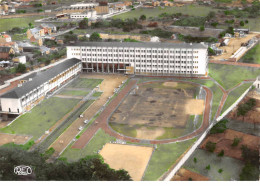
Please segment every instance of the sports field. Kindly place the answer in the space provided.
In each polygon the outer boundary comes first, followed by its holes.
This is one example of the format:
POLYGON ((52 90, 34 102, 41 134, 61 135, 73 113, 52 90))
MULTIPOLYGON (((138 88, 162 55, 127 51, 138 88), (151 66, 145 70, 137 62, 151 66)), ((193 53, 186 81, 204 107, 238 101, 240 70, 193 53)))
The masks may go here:
POLYGON ((33 136, 31 140, 37 140, 42 135, 60 119, 66 114, 72 110, 75 105, 80 101, 76 99, 65 99, 53 97, 52 98, 45 100, 41 103, 36 106, 30 111, 22 115, 9 126, 6 127, 2 129, 0 129, 0 132, 7 133, 16 134, 29 135, 33 136))
POLYGON ((205 16, 211 11, 215 11, 215 10, 209 7, 196 5, 185 5, 187 6, 179 7, 167 7, 163 8, 159 7, 153 8, 139 8, 129 12, 112 17, 115 19, 119 18, 121 19, 134 18, 138 18, 142 15, 146 15, 147 18, 152 17, 158 17, 160 14, 165 13, 169 13, 171 14, 176 13, 180 13, 189 15, 194 16, 205 16))
POLYGON ((84 96, 88 94, 90 92, 83 90, 69 90, 65 88, 64 90, 59 93, 59 95, 63 95, 76 96, 84 96))
POLYGON ((199 90, 199 87, 193 84, 176 82, 154 82, 141 85, 131 93, 127 97, 115 112, 110 119, 110 124, 113 129, 125 135, 142 139, 150 139, 175 138, 184 135, 193 131, 197 128, 194 127, 190 129, 189 126, 194 126, 193 123, 189 123, 190 117, 194 115, 202 115, 204 110, 204 99, 194 99, 199 90), (189 129, 189 132, 185 130, 189 129), (155 106, 157 107, 150 107, 155 106))
POLYGON ((223 89, 230 89, 240 83, 244 80, 252 79, 256 79, 256 77, 260 75, 260 68, 252 67, 245 67, 230 65, 219 64, 215 64, 209 63, 209 75, 214 79, 221 85, 225 88, 223 89))
POLYGON ((218 157, 217 154, 206 151, 201 149, 197 149, 184 165, 184 168, 200 174, 207 177, 211 180, 216 181, 224 181, 239 180, 239 174, 245 164, 242 161, 228 157, 224 156, 222 157, 218 157), (210 170, 205 168, 210 165, 210 170), (220 169, 222 169, 222 172, 219 172, 220 169), (194 160, 195 157, 196 163, 194 160))
POLYGON ((91 90, 101 83, 104 80, 102 79, 91 79, 83 78, 79 78, 77 79, 68 85, 66 88, 84 88, 91 89, 91 90))

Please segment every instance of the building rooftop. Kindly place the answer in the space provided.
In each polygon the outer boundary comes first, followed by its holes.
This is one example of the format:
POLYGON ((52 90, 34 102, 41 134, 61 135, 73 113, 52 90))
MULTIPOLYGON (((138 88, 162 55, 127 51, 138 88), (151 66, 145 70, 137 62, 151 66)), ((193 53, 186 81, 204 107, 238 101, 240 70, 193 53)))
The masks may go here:
POLYGON ((20 87, 17 87, 10 91, 0 96, 0 98, 20 98, 38 87, 56 76, 60 73, 80 62, 80 60, 75 58, 70 59, 66 60, 65 61, 45 71, 37 73, 37 76, 34 76, 31 81, 29 81, 25 83, 20 87))
POLYGON ((182 48, 199 49, 207 49, 208 47, 207 45, 200 43, 191 43, 193 44, 187 43, 160 43, 142 42, 79 42, 68 46, 81 46, 100 47, 134 47, 153 48, 182 48))

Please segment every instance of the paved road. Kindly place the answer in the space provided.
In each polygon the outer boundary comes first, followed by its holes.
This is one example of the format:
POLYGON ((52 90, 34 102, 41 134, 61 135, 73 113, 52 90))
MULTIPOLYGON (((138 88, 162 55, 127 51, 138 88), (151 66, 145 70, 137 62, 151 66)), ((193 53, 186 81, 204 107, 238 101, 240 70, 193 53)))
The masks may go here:
MULTIPOLYGON (((112 101, 101 114, 94 122, 82 135, 73 145, 72 148, 74 148, 81 149, 85 147, 97 131, 100 127, 101 128, 108 134, 118 139, 124 140, 125 141, 129 141, 133 143, 139 143, 143 141, 143 140, 135 138, 125 136, 118 133, 111 129, 108 124, 108 120, 112 113, 113 113, 123 100, 137 82, 136 80, 131 80, 125 88, 120 92, 116 98, 112 100, 112 101)), ((205 108, 202 126, 196 131, 188 135, 174 139, 164 140, 152 140, 148 143, 155 144, 159 144, 175 142, 193 138, 193 137, 198 135, 202 133, 208 127, 209 123, 209 116, 211 107, 210 104, 212 97, 212 92, 208 88, 203 86, 203 88, 206 92, 206 97, 205 108)), ((181 82, 186 82, 184 81, 178 81, 181 82)))

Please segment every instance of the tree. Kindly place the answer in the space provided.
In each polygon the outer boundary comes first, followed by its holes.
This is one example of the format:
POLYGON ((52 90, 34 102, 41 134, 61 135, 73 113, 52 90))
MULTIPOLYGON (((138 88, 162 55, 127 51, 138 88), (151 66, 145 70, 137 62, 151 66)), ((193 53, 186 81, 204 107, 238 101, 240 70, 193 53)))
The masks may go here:
POLYGON ((33 24, 31 22, 28 24, 30 29, 31 28, 33 27, 33 24))
POLYGON ((85 18, 78 23, 80 24, 78 24, 80 29, 87 29, 88 25, 88 18, 85 18))
POLYGON ((216 14, 214 11, 210 11, 207 16, 207 18, 206 16, 207 20, 211 20, 211 19, 215 18, 216 14))
POLYGON ((238 145, 241 140, 241 138, 234 138, 233 141, 232 146, 235 147, 238 145))
POLYGON ((214 152, 214 151, 216 147, 216 143, 209 141, 206 143, 206 150, 210 152, 214 152))
POLYGON ((200 28, 199 28, 201 32, 205 30, 205 27, 204 26, 200 26, 200 28))
POLYGON ((224 155, 224 150, 222 149, 220 153, 219 151, 218 157, 223 157, 224 155))
POLYGON ((205 169, 210 170, 211 166, 210 168, 210 165, 209 165, 205 167, 205 169))
POLYGON ((240 21, 240 26, 244 26, 244 24, 245 26, 244 21, 240 21))
POLYGON ((146 20, 146 15, 141 15, 139 19, 139 20, 143 21, 146 20))
POLYGON ((195 156, 193 160, 195 164, 196 162, 197 164, 197 158, 195 156))
POLYGON ((95 32, 93 33, 92 33, 89 39, 89 41, 101 41, 102 40, 99 33, 95 32))
POLYGON ((26 66, 23 64, 19 63, 17 67, 16 68, 16 72, 19 73, 24 73, 26 70, 26 66))

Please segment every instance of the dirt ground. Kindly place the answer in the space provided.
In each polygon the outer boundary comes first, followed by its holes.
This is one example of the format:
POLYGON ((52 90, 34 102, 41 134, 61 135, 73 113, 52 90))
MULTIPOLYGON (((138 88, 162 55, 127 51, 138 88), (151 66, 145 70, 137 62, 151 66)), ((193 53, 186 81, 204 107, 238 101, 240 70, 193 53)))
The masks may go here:
POLYGON ((216 149, 213 151, 217 153, 221 152, 221 150, 224 150, 224 155, 227 156, 237 159, 243 160, 242 159, 242 154, 241 147, 242 145, 246 145, 249 148, 255 150, 259 150, 260 146, 259 148, 260 137, 255 136, 236 131, 230 129, 226 129, 224 133, 212 134, 207 137, 203 142, 200 147, 200 148, 205 149, 206 143, 209 141, 216 143, 216 149), (241 138, 241 140, 239 144, 237 146, 233 147, 232 145, 234 138, 241 138))
POLYGON ((171 180, 172 181, 190 181, 188 180, 197 181, 207 181, 210 179, 206 177, 197 173, 191 171, 183 168, 181 168, 171 180))
POLYGON ((248 123, 259 125, 260 125, 260 95, 252 92, 250 92, 240 103, 240 104, 244 103, 250 99, 251 98, 257 99, 256 100, 256 105, 252 110, 248 111, 246 115, 244 116, 237 116, 237 107, 232 111, 229 113, 228 118, 235 120, 242 121, 248 123))
POLYGON ((25 144, 30 138, 30 136, 19 135, 11 134, 0 133, 0 146, 1 146, 8 143, 23 144, 25 144))
POLYGON ((81 78, 99 79, 103 79, 102 83, 100 85, 100 89, 103 93, 93 104, 89 106, 89 107, 84 113, 84 118, 79 118, 71 124, 71 125, 53 144, 49 147, 53 147, 55 150, 54 156, 58 156, 66 147, 77 134, 79 132, 78 129, 81 125, 82 126, 85 119, 91 119, 100 108, 105 104, 109 97, 113 95, 114 89, 118 87, 118 86, 123 83, 121 82, 127 79, 127 77, 122 75, 112 75, 92 74, 81 74, 81 78))
POLYGON ((214 60, 229 59, 233 54, 231 53, 234 53, 240 48, 242 43, 246 43, 247 42, 254 37, 258 35, 259 34, 253 33, 251 34, 249 34, 242 38, 230 38, 230 40, 228 46, 224 46, 220 47, 219 48, 224 50, 223 54, 218 56, 214 56, 213 58, 214 60))
POLYGON ((122 124, 127 126, 125 127, 135 127, 137 131, 137 137, 143 139, 155 139, 160 136, 164 133, 163 128, 166 127, 180 128, 184 129, 186 127, 187 121, 190 115, 199 115, 203 113, 204 109, 204 100, 197 100, 193 99, 196 91, 196 87, 182 89, 180 84, 176 82, 166 82, 162 83, 153 83, 145 85, 139 85, 139 88, 134 91, 135 92, 129 94, 119 107, 114 113, 110 119, 110 124, 122 124), (148 127, 153 127, 152 129, 148 127))
POLYGON ((132 145, 110 144, 106 144, 100 152, 105 161, 111 168, 116 169, 124 169, 129 172, 130 175, 134 181, 139 181, 141 180, 143 175, 151 156, 153 151, 153 147, 136 146, 132 145))

